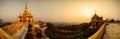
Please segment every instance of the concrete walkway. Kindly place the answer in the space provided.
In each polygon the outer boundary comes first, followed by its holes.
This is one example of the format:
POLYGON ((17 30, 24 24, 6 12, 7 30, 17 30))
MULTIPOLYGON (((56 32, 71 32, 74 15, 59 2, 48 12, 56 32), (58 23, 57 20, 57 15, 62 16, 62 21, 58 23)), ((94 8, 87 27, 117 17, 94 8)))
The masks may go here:
POLYGON ((105 33, 103 37, 103 39, 120 39, 120 23, 109 23, 109 25, 107 25, 105 29, 105 33))

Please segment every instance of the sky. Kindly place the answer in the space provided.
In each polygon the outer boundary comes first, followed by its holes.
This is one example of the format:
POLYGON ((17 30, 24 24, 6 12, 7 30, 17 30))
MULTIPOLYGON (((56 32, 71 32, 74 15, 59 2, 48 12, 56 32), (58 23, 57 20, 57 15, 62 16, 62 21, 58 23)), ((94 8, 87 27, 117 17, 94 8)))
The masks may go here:
POLYGON ((96 14, 99 16, 104 18, 104 19, 108 18, 112 18, 118 20, 116 19, 120 19, 120 1, 118 0, 0 0, 0 18, 5 22, 12 22, 16 21, 16 20, 18 17, 19 13, 23 13, 25 8, 25 4, 27 3, 28 8, 29 12, 31 12, 35 20, 37 21, 39 20, 47 22, 59 22, 74 23, 89 22, 90 22, 91 18, 95 13, 95 9, 96 10, 96 14))

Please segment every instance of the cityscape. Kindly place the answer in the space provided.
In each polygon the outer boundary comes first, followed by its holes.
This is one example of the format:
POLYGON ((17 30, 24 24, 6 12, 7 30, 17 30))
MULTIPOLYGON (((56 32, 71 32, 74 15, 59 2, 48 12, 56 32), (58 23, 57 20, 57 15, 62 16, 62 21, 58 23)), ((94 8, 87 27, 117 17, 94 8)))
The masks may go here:
POLYGON ((120 39, 120 1, 118 0, 0 0, 0 39, 120 39))

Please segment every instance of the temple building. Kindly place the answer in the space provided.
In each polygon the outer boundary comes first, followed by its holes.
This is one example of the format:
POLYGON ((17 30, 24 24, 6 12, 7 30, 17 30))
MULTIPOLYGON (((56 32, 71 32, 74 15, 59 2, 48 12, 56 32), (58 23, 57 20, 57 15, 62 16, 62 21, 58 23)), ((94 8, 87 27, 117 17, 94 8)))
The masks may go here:
POLYGON ((27 2, 23 13, 22 15, 21 12, 18 16, 16 21, 9 25, 4 25, 8 27, 4 27, 4 32, 0 27, 0 32, 3 32, 1 33, 0 34, 3 36, 0 36, 0 39, 19 39, 30 38, 29 35, 30 34, 34 35, 31 37, 34 39, 38 38, 37 35, 42 34, 41 35, 39 39, 42 38, 48 39, 47 38, 49 39, 49 37, 46 36, 45 31, 47 29, 47 25, 46 22, 39 21, 39 22, 34 20, 33 16, 32 15, 30 11, 29 13, 27 6, 27 2), (29 34, 28 32, 29 30, 29 34), (30 29, 30 27, 31 27, 31 28, 30 29), (7 33, 6 34, 6 32, 7 32, 7 33), (21 34, 21 32, 22 32, 22 33, 21 34), (40 34, 38 34, 38 33, 39 33, 40 34), (7 37, 6 38, 6 36, 7 36, 7 37))
POLYGON ((103 17, 99 17, 96 13, 96 10, 95 13, 91 19, 90 26, 89 28, 99 28, 103 23, 103 17))
POLYGON ((34 19, 31 13, 31 12, 28 11, 27 5, 27 3, 24 11, 23 14, 20 13, 17 20, 17 24, 18 22, 23 23, 35 23, 34 19))

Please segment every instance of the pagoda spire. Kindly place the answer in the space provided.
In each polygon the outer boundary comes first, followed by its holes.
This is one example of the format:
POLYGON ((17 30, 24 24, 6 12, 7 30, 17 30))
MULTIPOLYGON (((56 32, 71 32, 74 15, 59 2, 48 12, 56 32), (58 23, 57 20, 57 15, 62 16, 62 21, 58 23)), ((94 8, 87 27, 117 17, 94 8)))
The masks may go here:
POLYGON ((95 16, 96 14, 96 9, 95 11, 95 16))
POLYGON ((25 11, 28 11, 27 4, 27 2, 25 6, 25 11))
POLYGON ((27 5, 27 1, 25 5, 24 15, 29 14, 28 8, 27 5))
POLYGON ((95 14, 93 14, 97 16, 97 11, 95 9, 95 14))

